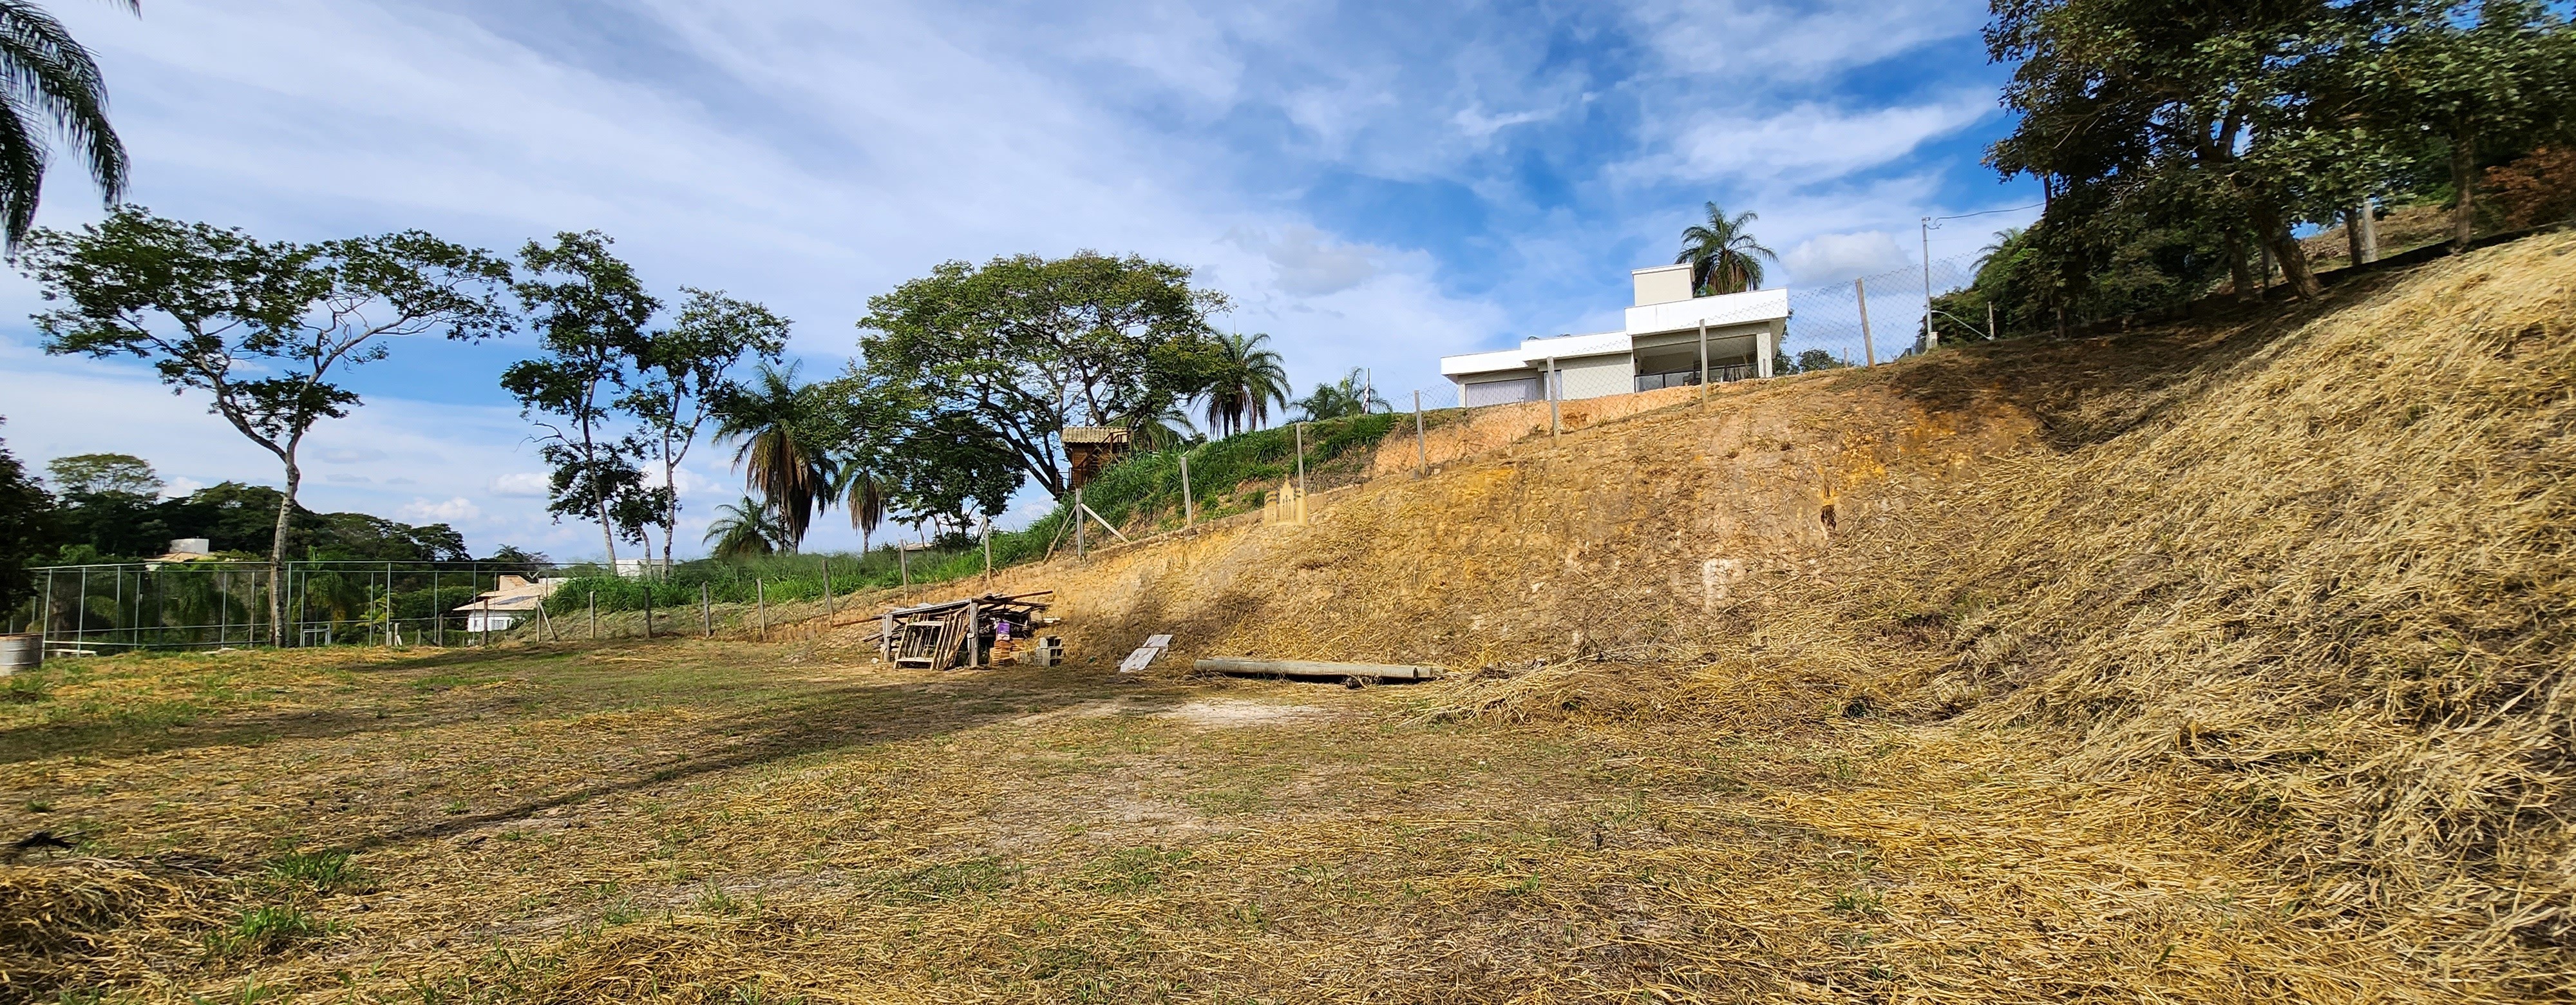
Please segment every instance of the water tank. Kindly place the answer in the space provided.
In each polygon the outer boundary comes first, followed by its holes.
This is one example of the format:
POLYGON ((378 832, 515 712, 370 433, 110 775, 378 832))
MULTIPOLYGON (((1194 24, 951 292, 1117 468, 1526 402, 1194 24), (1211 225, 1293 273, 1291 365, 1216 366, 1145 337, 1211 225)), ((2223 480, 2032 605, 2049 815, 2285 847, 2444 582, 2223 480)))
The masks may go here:
POLYGON ((40 666, 42 659, 42 636, 37 633, 0 635, 0 677, 22 670, 32 670, 40 666))

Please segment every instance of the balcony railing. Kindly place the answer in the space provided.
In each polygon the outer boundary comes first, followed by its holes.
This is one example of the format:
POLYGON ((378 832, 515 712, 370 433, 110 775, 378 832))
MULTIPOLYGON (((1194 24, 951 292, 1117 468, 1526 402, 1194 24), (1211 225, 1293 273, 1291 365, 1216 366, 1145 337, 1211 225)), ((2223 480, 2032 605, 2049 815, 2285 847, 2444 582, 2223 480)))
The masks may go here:
MULTIPOLYGON (((1699 371, 1694 368, 1681 371, 1638 375, 1635 379, 1635 390, 1640 392, 1699 384, 1699 371)), ((1754 376, 1754 368, 1749 364, 1710 366, 1708 373, 1711 383, 1722 383, 1748 379, 1754 376)))

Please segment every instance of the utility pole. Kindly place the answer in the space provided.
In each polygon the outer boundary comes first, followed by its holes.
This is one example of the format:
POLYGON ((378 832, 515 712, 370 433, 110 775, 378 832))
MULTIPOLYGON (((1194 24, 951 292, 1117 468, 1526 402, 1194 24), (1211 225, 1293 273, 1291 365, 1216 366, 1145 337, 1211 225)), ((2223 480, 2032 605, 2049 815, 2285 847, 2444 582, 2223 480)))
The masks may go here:
POLYGON ((1875 366, 1876 361, 1871 329, 1867 308, 1865 280, 1855 278, 1856 297, 1863 340, 1865 365, 1875 366))
POLYGON ((1083 517, 1087 511, 1083 501, 1083 488, 1077 484, 1074 491, 1074 506, 1070 516, 1076 524, 1075 531, 1076 555, 1078 559, 1085 556, 1086 548, 1086 528, 1083 517))
POLYGON ((1921 236, 1923 287, 1925 302, 1922 319, 1926 350, 1937 347, 1937 332, 1932 323, 1932 287, 1928 246, 1928 231, 1933 223, 1933 218, 1927 215, 1921 218, 1921 236))
POLYGON ((1185 516, 1185 529, 1193 528, 1195 516, 1194 502, 1188 466, 1188 452, 1183 450, 1179 456, 1180 481, 1184 496, 1185 516))

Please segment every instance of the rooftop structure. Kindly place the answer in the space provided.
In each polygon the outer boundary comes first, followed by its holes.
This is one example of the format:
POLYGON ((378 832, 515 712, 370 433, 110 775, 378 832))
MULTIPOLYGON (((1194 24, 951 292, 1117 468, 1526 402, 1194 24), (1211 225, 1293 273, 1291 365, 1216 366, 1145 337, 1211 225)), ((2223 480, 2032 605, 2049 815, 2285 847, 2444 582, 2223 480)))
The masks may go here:
POLYGON ((1620 331, 1526 339, 1518 348, 1441 358, 1441 373, 1459 387, 1461 407, 1542 400, 1552 395, 1560 400, 1595 397, 1693 384, 1770 376, 1790 312, 1786 288, 1702 297, 1691 297, 1689 264, 1633 270, 1635 303, 1627 309, 1620 331))

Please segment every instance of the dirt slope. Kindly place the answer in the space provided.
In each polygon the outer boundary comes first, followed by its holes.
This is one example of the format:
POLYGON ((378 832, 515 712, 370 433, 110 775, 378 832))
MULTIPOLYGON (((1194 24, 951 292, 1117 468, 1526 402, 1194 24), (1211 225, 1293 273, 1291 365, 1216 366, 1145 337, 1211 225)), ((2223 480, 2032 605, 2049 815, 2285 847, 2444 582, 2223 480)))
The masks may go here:
POLYGON ((1682 716, 1769 727, 1878 714, 1963 736, 2007 728, 2094 796, 2076 812, 2137 813, 2141 793, 2182 793, 2173 821, 2270 863, 2293 899, 2320 905, 2352 934, 2406 945, 2427 973, 2472 975, 2528 989, 2566 986, 2576 862, 2563 795, 2576 753, 2568 557, 2576 511, 2576 237, 2561 233, 2335 289, 2325 303, 2109 338, 1964 349, 1872 370, 1790 378, 1448 463, 1426 479, 1391 474, 1318 506, 1309 524, 1238 527, 1014 572, 1008 586, 1057 588, 1078 653, 1110 663, 1149 631, 1175 633, 1174 664, 1207 654, 1438 662, 1467 672, 1438 688, 1430 712, 1607 721, 1682 716))

